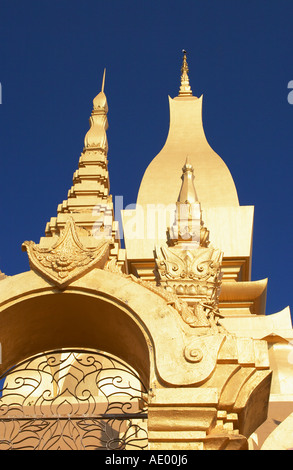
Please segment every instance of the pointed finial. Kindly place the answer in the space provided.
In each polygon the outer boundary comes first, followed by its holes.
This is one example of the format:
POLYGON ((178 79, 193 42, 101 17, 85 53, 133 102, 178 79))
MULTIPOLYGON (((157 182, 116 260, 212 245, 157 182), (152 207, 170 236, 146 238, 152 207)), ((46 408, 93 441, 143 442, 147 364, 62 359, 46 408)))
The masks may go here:
POLYGON ((187 62, 187 54, 185 50, 184 49, 182 50, 183 54, 183 61, 181 69, 181 83, 178 96, 192 96, 192 91, 189 83, 189 79, 188 72, 189 70, 187 62))
POLYGON ((190 162, 189 156, 187 155, 185 163, 183 168, 182 169, 183 173, 184 173, 189 170, 190 171, 193 173, 194 170, 192 164, 190 162))
POLYGON ((104 70, 102 82, 101 92, 104 93, 105 79, 106 71, 106 67, 104 70))
POLYGON ((181 188, 178 199, 178 202, 185 204, 188 203, 194 203, 198 201, 198 199, 195 188, 194 183, 194 170, 192 165, 189 161, 189 157, 187 155, 185 163, 182 169, 182 177, 181 175, 182 183, 181 188))
POLYGON ((98 111, 98 112, 102 111, 104 114, 104 111, 107 115, 108 109, 107 100, 104 92, 105 82, 106 69, 104 69, 102 83, 101 90, 99 94, 94 98, 93 103, 93 112, 98 111))

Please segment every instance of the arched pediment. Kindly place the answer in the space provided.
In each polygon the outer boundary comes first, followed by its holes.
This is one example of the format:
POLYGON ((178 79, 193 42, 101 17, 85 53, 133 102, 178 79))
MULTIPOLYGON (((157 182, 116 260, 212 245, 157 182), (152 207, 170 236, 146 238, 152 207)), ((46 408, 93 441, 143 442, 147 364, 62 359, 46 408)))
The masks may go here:
POLYGON ((160 296, 125 276, 100 269, 93 269, 92 271, 71 284, 66 289, 60 290, 32 270, 3 280, 0 286, 0 340, 2 347, 2 372, 25 358, 43 351, 65 347, 82 347, 95 348, 107 351, 125 360, 135 368, 145 379, 149 377, 150 370, 154 370, 154 361, 162 380, 181 381, 181 366, 193 369, 185 359, 183 354, 185 343, 184 323, 177 312, 160 296))
MULTIPOLYGON (((55 349, 77 347, 103 350, 124 360, 138 372, 145 383, 151 386, 158 382, 163 386, 197 386, 205 383, 212 377, 217 367, 217 362, 241 362, 240 353, 242 346, 225 331, 211 332, 208 328, 201 334, 198 328, 192 328, 180 313, 177 306, 172 306, 151 284, 147 286, 129 276, 96 268, 61 290, 33 271, 26 272, 0 281, 0 340, 2 347, 2 361, 1 368, 3 372, 19 362, 38 353, 55 349)), ((249 341, 252 356, 250 364, 258 361, 258 346, 249 341)))

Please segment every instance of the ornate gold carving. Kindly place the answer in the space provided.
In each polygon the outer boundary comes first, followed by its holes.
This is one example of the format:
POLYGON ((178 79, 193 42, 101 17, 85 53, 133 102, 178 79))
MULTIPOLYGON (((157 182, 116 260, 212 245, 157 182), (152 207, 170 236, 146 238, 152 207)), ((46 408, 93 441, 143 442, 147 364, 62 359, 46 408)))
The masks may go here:
POLYGON ((178 296, 172 292, 168 291, 159 285, 157 286, 148 281, 136 277, 131 274, 130 275, 121 273, 119 274, 139 284, 145 288, 156 294, 165 300, 168 305, 176 310, 180 315, 184 322, 190 326, 195 328, 202 327, 206 327, 211 328, 218 332, 220 330, 225 330, 222 326, 218 324, 218 322, 215 318, 216 315, 208 315, 204 312, 199 309, 194 308, 194 306, 189 306, 188 303, 183 300, 178 296))
POLYGON ((220 273, 222 254, 220 250, 212 248, 205 248, 199 247, 198 249, 190 251, 177 248, 169 248, 162 246, 156 249, 156 261, 157 271, 161 285, 165 287, 168 291, 172 291, 178 295, 191 295, 195 298, 202 299, 204 298, 210 301, 217 299, 220 282, 220 273))
POLYGON ((216 317, 220 316, 218 310, 218 300, 221 281, 221 266, 222 252, 212 247, 209 248, 201 247, 191 251, 187 250, 181 250, 179 247, 169 248, 162 246, 156 249, 156 272, 159 285, 163 287, 169 292, 186 300, 189 305, 189 311, 193 310, 193 315, 183 316, 184 321, 192 326, 216 326, 216 317))
POLYGON ((194 185, 194 170, 187 158, 182 170, 182 185, 176 205, 175 223, 168 231, 169 236, 167 242, 168 246, 160 246, 155 248, 155 258, 156 266, 155 273, 158 285, 167 291, 185 300, 189 307, 186 315, 186 308, 182 317, 186 323, 194 327, 213 327, 217 332, 217 317, 219 317, 218 304, 221 282, 221 265, 223 254, 220 250, 210 246, 209 237, 209 232, 203 223, 201 209, 194 185))
POLYGON ((31 241, 27 241, 23 243, 22 248, 27 251, 31 268, 39 272, 47 278, 52 281, 60 287, 63 287, 95 267, 103 267, 108 258, 110 244, 111 240, 103 238, 97 241, 97 246, 90 248, 85 248, 80 241, 77 233, 75 224, 73 219, 69 219, 58 241, 51 248, 42 248, 31 241))

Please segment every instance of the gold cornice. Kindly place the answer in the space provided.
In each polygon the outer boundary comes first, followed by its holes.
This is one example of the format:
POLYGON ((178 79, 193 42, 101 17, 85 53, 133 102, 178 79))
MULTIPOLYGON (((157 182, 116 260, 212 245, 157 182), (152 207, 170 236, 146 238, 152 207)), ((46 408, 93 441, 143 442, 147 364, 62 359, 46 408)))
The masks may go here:
POLYGON ((224 309, 226 312, 228 308, 233 316, 233 308, 242 307, 246 307, 250 310, 251 314, 258 315, 265 315, 267 287, 267 278, 262 280, 243 282, 237 282, 231 281, 222 283, 219 299, 219 308, 222 314, 224 309))

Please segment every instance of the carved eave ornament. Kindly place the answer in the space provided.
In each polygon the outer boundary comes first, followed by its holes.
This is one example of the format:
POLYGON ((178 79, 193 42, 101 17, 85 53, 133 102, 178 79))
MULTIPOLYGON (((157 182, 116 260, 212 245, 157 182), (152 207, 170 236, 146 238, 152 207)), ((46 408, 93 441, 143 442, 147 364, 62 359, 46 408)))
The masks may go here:
POLYGON ((39 273, 60 288, 63 288, 75 280, 81 277, 94 268, 103 268, 109 257, 109 251, 113 240, 105 238, 97 239, 97 246, 90 248, 84 247, 78 236, 75 223, 73 219, 69 219, 58 241, 51 248, 43 248, 31 241, 25 241, 22 246, 23 251, 27 251, 31 269, 39 273))

